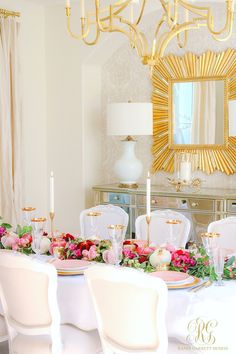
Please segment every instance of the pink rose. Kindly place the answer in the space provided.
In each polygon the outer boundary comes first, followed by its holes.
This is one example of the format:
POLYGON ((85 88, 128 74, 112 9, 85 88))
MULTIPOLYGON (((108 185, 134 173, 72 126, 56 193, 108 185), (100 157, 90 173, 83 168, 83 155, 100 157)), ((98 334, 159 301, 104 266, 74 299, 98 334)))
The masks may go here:
POLYGON ((112 265, 116 264, 116 260, 114 254, 112 250, 105 250, 102 255, 104 262, 108 264, 112 264, 112 265))
POLYGON ((84 259, 87 260, 92 260, 96 258, 97 256, 96 246, 94 245, 92 246, 91 246, 89 250, 83 250, 82 253, 84 259))

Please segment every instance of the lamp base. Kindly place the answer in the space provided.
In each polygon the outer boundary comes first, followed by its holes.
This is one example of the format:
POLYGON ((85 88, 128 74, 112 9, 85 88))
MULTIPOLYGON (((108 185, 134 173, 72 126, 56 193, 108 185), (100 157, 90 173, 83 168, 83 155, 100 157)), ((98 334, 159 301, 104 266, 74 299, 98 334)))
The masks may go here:
POLYGON ((125 183, 121 183, 117 186, 120 188, 135 189, 139 188, 138 187, 138 184, 136 183, 127 184, 125 183))

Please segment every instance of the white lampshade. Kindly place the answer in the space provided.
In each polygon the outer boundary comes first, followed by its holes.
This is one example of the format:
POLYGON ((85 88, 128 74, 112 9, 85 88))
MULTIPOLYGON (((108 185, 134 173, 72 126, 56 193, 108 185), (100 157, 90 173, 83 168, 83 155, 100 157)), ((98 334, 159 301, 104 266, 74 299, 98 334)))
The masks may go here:
POLYGON ((134 103, 116 103, 108 104, 107 111, 107 134, 110 135, 147 135, 153 135, 153 108, 152 103, 134 103))

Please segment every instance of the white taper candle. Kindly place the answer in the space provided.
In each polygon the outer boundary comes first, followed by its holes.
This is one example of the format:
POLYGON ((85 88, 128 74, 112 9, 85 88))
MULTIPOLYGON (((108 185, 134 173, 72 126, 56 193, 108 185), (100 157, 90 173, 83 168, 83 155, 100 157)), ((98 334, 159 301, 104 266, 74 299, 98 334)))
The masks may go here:
POLYGON ((146 213, 148 217, 150 217, 151 211, 151 180, 149 170, 148 173, 146 183, 146 213))
POLYGON ((53 172, 51 172, 50 177, 50 212, 54 213, 54 176, 53 172))

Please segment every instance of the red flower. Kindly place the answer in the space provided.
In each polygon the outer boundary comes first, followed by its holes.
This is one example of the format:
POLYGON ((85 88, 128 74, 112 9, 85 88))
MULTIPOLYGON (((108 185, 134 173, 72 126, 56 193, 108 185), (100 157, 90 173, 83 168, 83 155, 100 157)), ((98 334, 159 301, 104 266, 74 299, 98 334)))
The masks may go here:
POLYGON ((74 236, 68 233, 67 234, 63 234, 62 238, 67 242, 71 241, 69 240, 73 240, 76 238, 74 236))
POLYGON ((94 245, 94 242, 93 242, 89 240, 85 240, 87 241, 83 241, 78 244, 78 249, 82 251, 81 252, 84 250, 88 250, 87 251, 91 248, 90 247, 94 245))
POLYGON ((140 256, 138 260, 140 264, 141 263, 148 261, 147 260, 147 256, 143 255, 141 256, 140 256))

